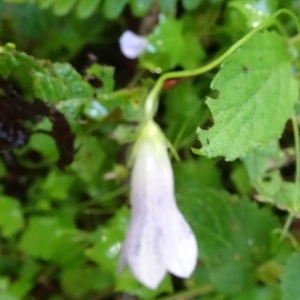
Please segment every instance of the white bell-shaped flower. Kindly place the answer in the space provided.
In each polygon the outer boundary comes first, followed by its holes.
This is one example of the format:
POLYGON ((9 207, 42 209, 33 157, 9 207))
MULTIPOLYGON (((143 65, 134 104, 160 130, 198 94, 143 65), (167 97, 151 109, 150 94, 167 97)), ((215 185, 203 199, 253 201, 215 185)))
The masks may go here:
POLYGON ((135 158, 131 176, 131 196, 132 214, 131 219, 125 240, 123 244, 119 265, 119 271, 123 269, 124 265, 128 265, 136 279, 149 288, 155 289, 165 276, 168 271, 178 277, 187 278, 191 275, 196 266, 198 253, 197 244, 195 237, 190 227, 179 210, 176 203, 174 192, 174 183, 173 172, 167 150, 165 138, 159 127, 153 121, 149 121, 143 128, 136 144, 133 149, 135 158))
POLYGON ((119 43, 122 54, 126 57, 130 59, 135 59, 141 55, 145 50, 148 44, 148 40, 145 38, 134 33, 134 32, 127 30, 121 36, 119 40, 119 43))

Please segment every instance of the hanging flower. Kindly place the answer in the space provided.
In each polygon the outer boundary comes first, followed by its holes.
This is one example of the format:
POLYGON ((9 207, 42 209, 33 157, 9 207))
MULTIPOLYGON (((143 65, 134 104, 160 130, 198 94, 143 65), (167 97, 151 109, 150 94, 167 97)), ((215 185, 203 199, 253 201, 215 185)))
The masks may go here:
POLYGON ((144 126, 136 144, 133 150, 135 157, 131 177, 131 194, 132 216, 123 246, 119 263, 119 270, 120 272, 127 263, 136 279, 149 288, 155 289, 165 276, 168 271, 178 277, 187 278, 191 275, 196 266, 197 260, 197 243, 194 235, 190 227, 179 210, 176 203, 174 192, 174 182, 173 173, 164 137, 159 127, 152 121, 148 121, 144 126))
POLYGON ((145 38, 134 33, 134 32, 127 30, 121 36, 119 40, 119 43, 122 54, 126 57, 130 59, 135 59, 141 55, 145 50, 148 44, 148 40, 145 38))

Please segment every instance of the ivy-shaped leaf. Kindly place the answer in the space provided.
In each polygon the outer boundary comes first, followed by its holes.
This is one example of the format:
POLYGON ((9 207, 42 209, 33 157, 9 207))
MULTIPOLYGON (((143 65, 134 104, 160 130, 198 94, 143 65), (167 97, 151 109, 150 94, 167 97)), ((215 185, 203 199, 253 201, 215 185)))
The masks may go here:
POLYGON ((286 122, 292 113, 294 104, 297 99, 298 91, 298 86, 292 75, 291 66, 291 57, 288 51, 286 41, 276 33, 267 31, 256 34, 253 38, 226 60, 221 69, 215 77, 210 88, 217 93, 216 99, 208 98, 207 104, 211 111, 214 122, 213 126, 208 130, 198 129, 198 136, 203 146, 199 152, 209 157, 223 156, 228 160, 233 160, 244 155, 249 151, 265 144, 271 140, 279 138, 282 133, 286 122))
MULTIPOLYGON (((279 225, 276 219, 271 213, 265 209, 261 209, 254 203, 246 199, 241 199, 233 198, 228 194, 219 190, 205 189, 184 189, 180 184, 179 189, 181 193, 177 195, 183 212, 190 224, 197 238, 200 258, 204 262, 204 266, 208 268, 211 280, 217 291, 227 294, 233 294, 241 292, 255 286, 257 278, 256 273, 261 263, 267 260, 271 255, 271 232, 279 225)), ((186 181, 194 179, 186 177, 186 181)))
POLYGON ((2 233, 3 237, 10 237, 23 228, 24 224, 24 222, 22 213, 21 208, 18 201, 16 199, 6 196, 2 195, 0 198, 0 226, 2 233))

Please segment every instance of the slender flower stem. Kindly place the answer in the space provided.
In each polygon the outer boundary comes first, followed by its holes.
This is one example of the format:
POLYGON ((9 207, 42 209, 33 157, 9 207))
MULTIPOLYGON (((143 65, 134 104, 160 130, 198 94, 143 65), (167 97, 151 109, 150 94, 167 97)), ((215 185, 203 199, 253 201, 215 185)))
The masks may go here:
POLYGON ((298 31, 300 32, 300 27, 299 22, 297 18, 293 13, 286 9, 281 9, 276 12, 269 18, 264 21, 230 47, 227 51, 210 63, 197 69, 191 70, 175 71, 166 73, 160 76, 153 87, 148 96, 145 103, 145 115, 146 119, 152 119, 155 115, 157 103, 157 99, 164 82, 169 79, 174 78, 180 78, 196 76, 202 74, 211 70, 220 64, 228 57, 240 47, 245 43, 253 36, 262 29, 274 25, 276 19, 279 15, 284 14, 288 15, 294 21, 298 31))

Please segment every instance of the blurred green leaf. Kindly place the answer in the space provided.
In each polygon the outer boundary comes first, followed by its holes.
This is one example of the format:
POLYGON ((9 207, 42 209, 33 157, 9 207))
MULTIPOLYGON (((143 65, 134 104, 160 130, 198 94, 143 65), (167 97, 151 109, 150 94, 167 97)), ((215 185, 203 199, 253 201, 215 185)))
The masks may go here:
POLYGON ((182 2, 184 9, 189 10, 193 10, 197 8, 201 2, 203 0, 182 0, 182 2))
POLYGON ((24 225, 23 214, 19 203, 20 202, 13 198, 1 194, 0 199, 0 225, 1 231, 3 236, 7 238, 11 237, 16 233, 22 229, 24 225))
POLYGON ((24 298, 30 290, 34 287, 36 283, 35 281, 35 277, 41 269, 41 266, 37 263, 31 260, 28 260, 21 268, 19 271, 19 278, 11 284, 10 289, 11 293, 20 298, 20 299, 24 299, 24 298))
POLYGON ((55 63, 52 65, 50 65, 48 70, 39 71, 33 70, 33 87, 36 97, 50 103, 56 103, 65 100, 87 98, 91 98, 93 94, 93 90, 91 86, 86 82, 82 78, 80 74, 69 64, 65 63, 55 63))
POLYGON ((184 47, 185 43, 182 33, 182 23, 179 21, 171 18, 167 18, 161 14, 159 23, 148 37, 148 42, 147 51, 141 56, 140 61, 143 67, 155 72, 160 73, 169 69, 171 69, 178 65, 183 54, 185 49, 184 47))
POLYGON ((282 277, 281 276, 282 283, 281 281, 282 295, 282 300, 293 300, 298 298, 300 293, 300 279, 299 275, 300 263, 300 254, 298 253, 294 253, 288 260, 283 270, 282 277))
POLYGON ((129 221, 130 213, 129 209, 125 207, 121 208, 123 209, 118 210, 114 217, 110 221, 107 225, 99 229, 99 230, 95 236, 97 241, 93 247, 87 249, 86 253, 87 257, 101 266, 105 270, 110 272, 111 274, 116 275, 117 265, 119 255, 121 247, 129 221))
POLYGON ((160 8, 162 12, 166 14, 170 14, 175 11, 176 7, 177 0, 160 0, 158 3, 160 8))
POLYGON ((62 16, 68 14, 71 10, 75 4, 77 0, 55 0, 53 7, 53 11, 55 15, 62 16))
POLYGON ((115 287, 117 292, 118 291, 124 291, 130 294, 138 296, 141 299, 157 299, 158 296, 165 293, 169 293, 173 291, 172 286, 171 278, 169 274, 168 274, 158 287, 157 289, 153 290, 151 290, 147 288, 137 281, 130 272, 128 268, 125 268, 119 276, 118 275, 117 281, 115 287))
POLYGON ((47 176, 43 182, 42 181, 41 187, 45 196, 52 199, 57 200, 67 200, 70 196, 70 190, 74 183, 74 177, 68 174, 65 174, 61 171, 56 169, 52 169, 47 175, 47 176))
POLYGON ((62 271, 61 278, 62 286, 67 295, 73 299, 86 299, 91 292, 95 291, 100 292, 106 289, 111 287, 113 284, 113 279, 112 275, 102 270, 97 267, 89 266, 81 266, 77 268, 66 269, 62 271))
POLYGON ((105 0, 104 4, 103 5, 103 12, 105 17, 109 19, 115 19, 120 15, 124 8, 127 3, 127 0, 105 0))
POLYGON ((101 91, 106 93, 113 92, 114 90, 114 68, 97 64, 92 64, 92 66, 87 70, 87 74, 91 76, 95 76, 100 81, 103 86, 101 86, 101 91))
POLYGON ((138 17, 144 16, 149 10, 153 2, 152 0, 129 0, 130 6, 133 14, 138 17))
POLYGON ((233 54, 223 65, 211 84, 211 89, 218 92, 217 99, 209 98, 207 102, 214 120, 214 125, 208 130, 198 129, 198 137, 203 145, 199 152, 210 157, 223 156, 228 160, 233 160, 244 155, 251 150, 261 146, 280 136, 288 119, 291 115, 298 93, 298 85, 291 73, 291 58, 285 40, 275 33, 266 31, 257 34, 240 49, 233 54), (274 126, 269 126, 270 122, 274 126))
POLYGON ((232 300, 276 300, 280 299, 280 294, 279 289, 273 286, 269 286, 265 287, 259 287, 251 289, 244 291, 235 297, 232 298, 232 300))
POLYGON ((180 193, 177 194, 184 214, 192 227, 197 238, 199 250, 199 255, 206 265, 208 269, 212 282, 218 291, 227 294, 232 295, 255 286, 257 269, 261 263, 268 259, 271 255, 270 247, 271 243, 271 233, 279 224, 275 217, 266 209, 261 209, 255 204, 246 199, 237 199, 224 192, 210 189, 186 189, 182 188, 180 193))
POLYGON ((82 247, 78 241, 77 237, 78 233, 71 220, 64 214, 62 218, 57 216, 30 217, 28 226, 21 238, 19 247, 24 252, 34 257, 48 261, 53 261, 63 265, 75 265, 80 264, 83 258, 82 253, 82 247))
POLYGON ((205 157, 201 157, 197 159, 183 161, 175 163, 173 166, 175 178, 175 185, 178 192, 183 187, 188 190, 195 190, 203 188, 221 188, 222 184, 221 173, 217 166, 217 161, 212 160, 205 157), (186 180, 187 177, 190 180, 186 180))
POLYGON ((77 12, 78 17, 82 18, 83 19, 90 17, 98 7, 102 0, 80 0, 77 6, 76 12, 77 12))
POLYGON ((243 159, 246 168, 250 178, 252 186, 256 189, 259 194, 256 198, 260 201, 271 203, 281 209, 287 210, 296 215, 300 215, 300 205, 295 196, 297 195, 295 183, 283 180, 279 169, 287 164, 290 158, 290 154, 287 151, 286 153, 280 150, 277 141, 271 141, 270 143, 259 149, 249 152, 243 159))
POLYGON ((86 182, 90 182, 92 180, 97 176, 99 176, 99 171, 105 158, 105 154, 102 146, 100 140, 95 137, 91 136, 78 136, 76 143, 79 149, 75 159, 71 166, 71 168, 77 175, 80 179, 86 182))
POLYGON ((204 112, 204 107, 203 103, 200 98, 197 94, 197 88, 193 85, 191 81, 184 81, 173 87, 167 92, 165 101, 167 110, 164 117, 165 121, 168 125, 166 132, 168 139, 173 143, 176 148, 179 148, 186 145, 187 141, 188 142, 194 141, 196 137, 196 129, 199 123, 199 119, 200 119, 204 112))
POLYGON ((278 7, 278 0, 264 0, 260 1, 252 0, 230 0, 227 5, 231 9, 235 9, 240 16, 245 20, 248 28, 253 28, 257 26, 264 20, 270 16, 271 14, 275 12, 278 7))

